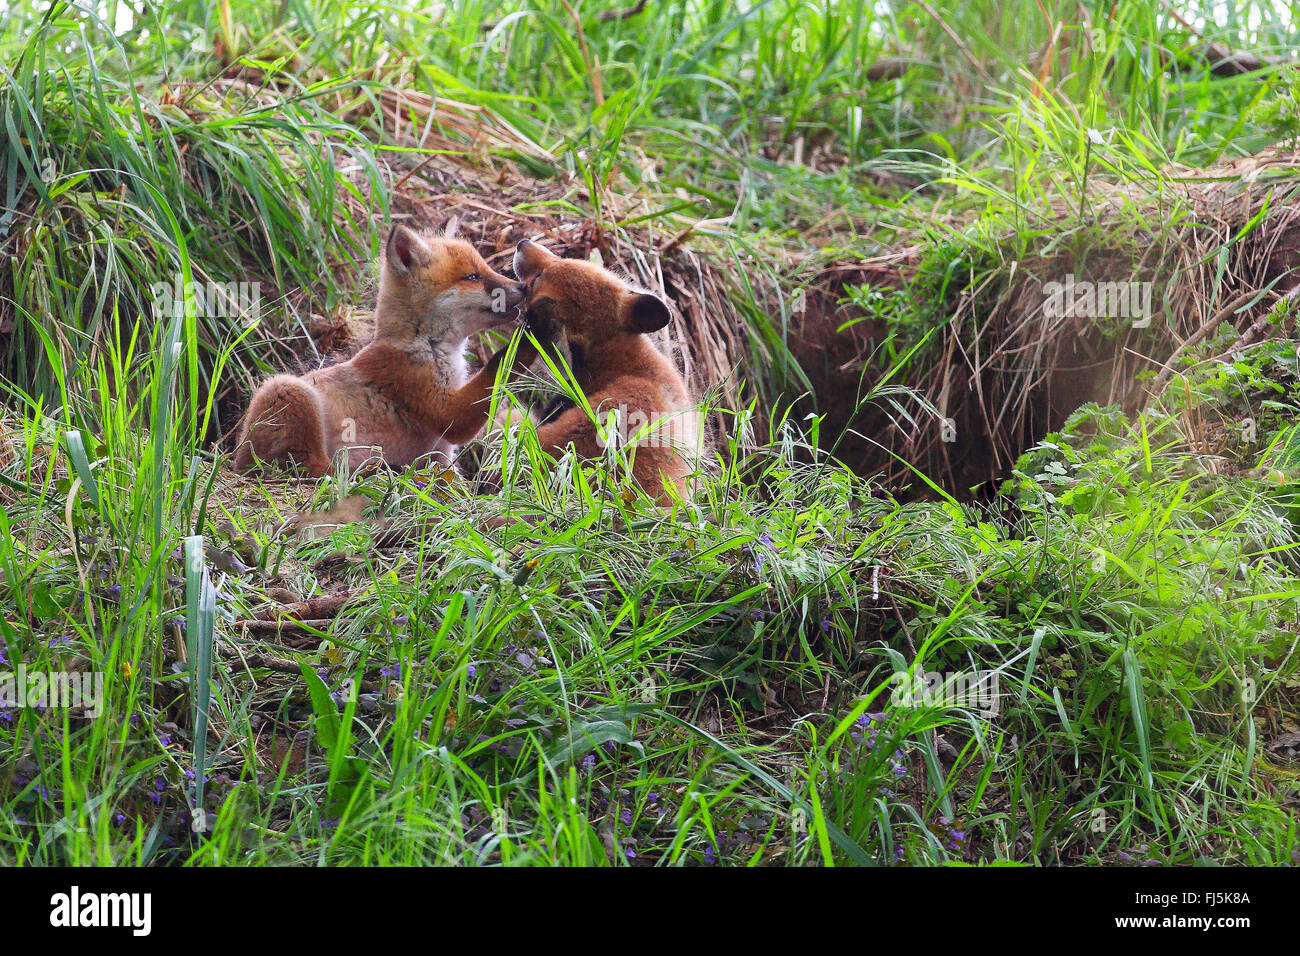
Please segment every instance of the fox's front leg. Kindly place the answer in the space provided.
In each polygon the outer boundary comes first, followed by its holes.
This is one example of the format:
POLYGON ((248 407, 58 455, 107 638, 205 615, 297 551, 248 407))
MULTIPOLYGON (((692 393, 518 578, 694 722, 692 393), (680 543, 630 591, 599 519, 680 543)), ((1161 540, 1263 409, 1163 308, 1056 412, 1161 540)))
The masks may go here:
MULTIPOLYGON (((441 438, 450 444, 457 445, 470 441, 487 423, 492 391, 501 365, 508 351, 508 345, 496 352, 478 373, 451 396, 447 403, 441 438)), ((521 340, 517 349, 513 366, 505 384, 511 386, 538 357, 537 349, 528 340, 521 340)))
POLYGON ((234 466, 240 472, 247 472, 258 462, 292 461, 314 477, 321 477, 330 471, 329 453, 325 442, 320 397, 313 388, 296 377, 281 375, 268 380, 256 393, 239 432, 234 466))

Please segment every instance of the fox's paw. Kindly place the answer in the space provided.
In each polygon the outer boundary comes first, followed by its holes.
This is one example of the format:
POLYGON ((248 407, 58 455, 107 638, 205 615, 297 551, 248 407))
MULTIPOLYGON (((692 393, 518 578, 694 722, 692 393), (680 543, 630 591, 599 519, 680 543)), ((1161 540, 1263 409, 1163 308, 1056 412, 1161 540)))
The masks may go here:
POLYGON ((553 300, 544 299, 529 307, 523 328, 531 333, 554 364, 563 367, 574 368, 574 356, 568 340, 566 330, 555 314, 553 300))
POLYGON ((544 347, 555 341, 560 332, 560 326, 556 316, 554 302, 548 298, 544 298, 528 306, 525 311, 523 327, 525 331, 531 333, 536 340, 544 347))

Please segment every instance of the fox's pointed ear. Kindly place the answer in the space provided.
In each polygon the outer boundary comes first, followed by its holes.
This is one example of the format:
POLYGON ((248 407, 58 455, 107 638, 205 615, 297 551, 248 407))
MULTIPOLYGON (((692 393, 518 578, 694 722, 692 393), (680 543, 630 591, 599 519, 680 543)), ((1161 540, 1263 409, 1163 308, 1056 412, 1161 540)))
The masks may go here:
POLYGON ((409 272, 432 262, 432 252, 424 240, 415 232, 403 225, 397 225, 390 231, 386 247, 386 260, 390 267, 400 272, 409 272))
POLYGON ((538 243, 528 239, 523 239, 517 245, 513 263, 516 277, 522 281, 527 281, 542 270, 548 262, 559 258, 538 243))
POLYGON ((663 328, 669 323, 671 316, 668 305, 655 294, 631 292, 625 296, 622 305, 624 324, 632 332, 651 333, 663 328))
POLYGON ((460 223, 459 215, 454 213, 445 218, 436 231, 445 238, 455 238, 458 234, 460 223))

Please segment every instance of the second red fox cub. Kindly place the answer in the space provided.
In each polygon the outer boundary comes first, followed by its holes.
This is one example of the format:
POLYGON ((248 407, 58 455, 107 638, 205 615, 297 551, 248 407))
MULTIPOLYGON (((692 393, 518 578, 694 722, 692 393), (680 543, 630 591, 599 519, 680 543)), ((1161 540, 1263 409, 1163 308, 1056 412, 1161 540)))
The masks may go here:
MULTIPOLYGON (((464 356, 468 336, 511 323, 523 296, 521 285, 493 271, 470 244, 447 235, 423 236, 401 225, 394 227, 387 240, 376 309, 375 338, 349 361, 300 376, 278 375, 264 383, 254 397, 238 433, 235 467, 244 472, 257 462, 292 461, 317 478, 329 471, 335 450, 349 446, 349 467, 356 468, 379 447, 388 464, 400 468, 431 452, 450 464, 458 445, 472 438, 487 422, 490 395, 505 349, 498 352, 470 379, 464 356)), ((537 355, 531 344, 520 344, 514 368, 524 369, 537 355)))
MULTIPOLYGON (((560 258, 532 240, 522 240, 515 249, 514 270, 527 289, 526 326, 543 345, 566 337, 575 378, 600 422, 609 410, 618 408, 637 482, 663 506, 672 502, 669 486, 684 500, 689 500, 690 479, 700 452, 700 433, 693 399, 674 363, 657 349, 647 334, 665 327, 671 318, 668 307, 658 296, 638 290, 593 262, 560 258)), ((605 441, 584 409, 573 406, 536 430, 541 446, 551 452, 562 451, 570 442, 582 457, 600 458, 605 441)))

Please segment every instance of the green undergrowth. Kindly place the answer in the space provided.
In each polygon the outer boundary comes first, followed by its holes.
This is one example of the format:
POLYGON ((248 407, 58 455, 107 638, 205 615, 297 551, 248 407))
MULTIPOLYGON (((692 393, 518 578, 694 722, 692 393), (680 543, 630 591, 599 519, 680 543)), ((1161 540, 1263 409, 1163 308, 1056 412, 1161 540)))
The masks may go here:
MULTIPOLYGON (((661 511, 604 468, 544 460, 526 430, 507 445, 504 488, 488 497, 441 473, 413 472, 311 482, 247 482, 206 461, 164 457, 156 498, 139 495, 138 463, 152 458, 131 427, 107 430, 87 457, 65 423, 30 414, 13 434, 27 464, 6 469, 6 486, 23 490, 5 509, 0 562, 16 604, 3 621, 8 666, 103 673, 105 720, 59 709, 8 709, 0 719, 0 749, 7 753, 0 851, 9 863, 607 863, 1288 862, 1296 847, 1293 780, 1267 746, 1294 726, 1296 578, 1288 492, 1275 476, 1215 475, 1182 432, 1181 410, 1128 419, 1091 406, 1023 458, 999 513, 948 502, 900 505, 802 443, 788 424, 711 469, 694 504, 661 511), (189 628, 201 626, 180 545, 188 533, 202 534, 216 650, 207 674, 197 670, 189 628), (277 634, 255 616, 288 601, 352 591, 340 614, 277 634), (928 674, 996 674, 996 698, 944 701, 918 691, 928 674), (197 679, 212 694, 201 764, 195 734, 197 679)), ((1289 475, 1274 453, 1290 436, 1265 424, 1239 455, 1289 475)), ((1289 378, 1259 373, 1293 401, 1289 378)))

